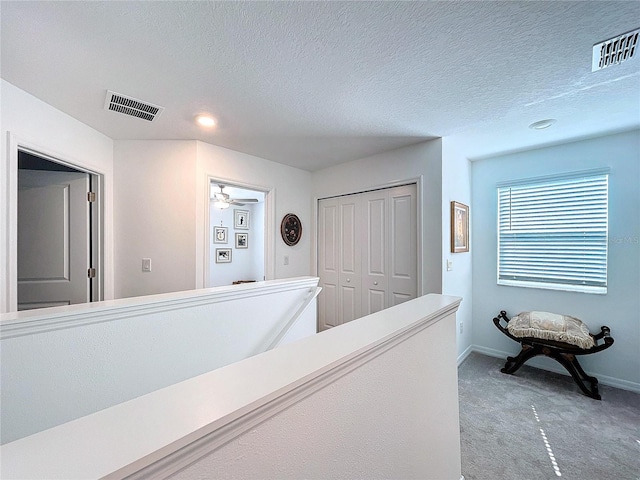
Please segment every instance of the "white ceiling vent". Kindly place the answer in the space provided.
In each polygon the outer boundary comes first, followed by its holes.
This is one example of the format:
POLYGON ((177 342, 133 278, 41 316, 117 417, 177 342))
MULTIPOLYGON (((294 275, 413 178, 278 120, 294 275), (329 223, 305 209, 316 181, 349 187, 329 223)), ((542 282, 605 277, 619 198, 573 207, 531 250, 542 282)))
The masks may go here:
POLYGON ((603 69, 612 65, 619 64, 633 57, 635 53, 640 29, 632 31, 599 43, 593 46, 592 67, 592 72, 603 69))
POLYGON ((164 108, 159 106, 130 97, 108 90, 107 93, 104 106, 105 109, 140 118, 148 121, 152 121, 156 118, 163 112, 164 108))

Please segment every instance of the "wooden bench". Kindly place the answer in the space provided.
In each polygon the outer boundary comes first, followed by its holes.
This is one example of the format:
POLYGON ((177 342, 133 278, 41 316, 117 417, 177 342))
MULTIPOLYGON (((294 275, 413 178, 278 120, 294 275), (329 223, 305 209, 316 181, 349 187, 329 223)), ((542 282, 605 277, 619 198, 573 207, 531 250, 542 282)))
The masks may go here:
POLYGON ((515 357, 508 357, 504 367, 500 371, 506 374, 513 374, 528 360, 539 355, 544 355, 558 361, 569 372, 576 383, 584 394, 594 399, 602 400, 598 390, 598 382, 597 378, 587 375, 582 368, 576 357, 580 355, 587 355, 607 349, 614 343, 614 339, 610 336, 610 329, 606 326, 601 326, 601 332, 596 335, 590 335, 595 343, 593 347, 586 349, 567 343, 530 337, 516 337, 509 332, 506 326, 501 325, 502 320, 507 326, 510 320, 507 316, 506 311, 501 311, 497 316, 493 318, 493 322, 500 331, 513 340, 521 344, 521 352, 515 357))

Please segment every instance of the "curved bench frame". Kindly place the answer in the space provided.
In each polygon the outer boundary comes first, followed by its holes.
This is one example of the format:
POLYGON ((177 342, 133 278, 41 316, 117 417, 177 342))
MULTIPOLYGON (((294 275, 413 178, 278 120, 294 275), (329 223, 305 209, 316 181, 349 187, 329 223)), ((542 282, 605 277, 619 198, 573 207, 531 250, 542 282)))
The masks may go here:
POLYGON ((506 311, 501 311, 497 316, 493 318, 493 322, 500 331, 513 340, 521 344, 522 348, 519 354, 515 357, 509 356, 501 372, 507 374, 513 374, 528 360, 539 355, 545 355, 559 362, 571 375, 584 394, 594 399, 602 400, 598 390, 598 379, 586 374, 575 356, 595 353, 607 349, 614 343, 614 339, 610 336, 610 329, 606 326, 601 326, 601 332, 596 335, 592 335, 595 345, 587 350, 567 343, 528 337, 514 337, 500 322, 504 321, 507 325, 510 320, 507 316, 506 311), (598 345, 599 339, 604 341, 598 345), (588 387, 586 382, 590 383, 588 387))

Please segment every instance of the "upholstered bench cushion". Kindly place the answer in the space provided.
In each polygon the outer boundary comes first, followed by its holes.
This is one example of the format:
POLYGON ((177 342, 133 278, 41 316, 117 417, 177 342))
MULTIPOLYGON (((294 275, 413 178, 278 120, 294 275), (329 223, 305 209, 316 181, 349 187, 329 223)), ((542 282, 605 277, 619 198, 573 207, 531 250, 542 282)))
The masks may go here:
POLYGON ((518 338, 527 337, 531 337, 546 340, 550 340, 567 343, 585 349, 591 348, 596 345, 593 339, 590 335, 588 327, 580 320, 574 317, 546 312, 533 311, 531 312, 522 312, 511 319, 508 323, 507 328, 510 334, 518 338))

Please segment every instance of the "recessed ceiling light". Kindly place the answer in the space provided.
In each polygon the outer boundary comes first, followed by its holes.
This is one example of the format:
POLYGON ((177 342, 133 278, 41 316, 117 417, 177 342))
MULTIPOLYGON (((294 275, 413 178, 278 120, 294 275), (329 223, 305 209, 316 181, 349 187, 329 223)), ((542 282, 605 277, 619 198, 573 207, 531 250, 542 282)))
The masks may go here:
POLYGON ((206 115, 200 115, 196 116, 196 122, 201 126, 205 127, 210 128, 216 125, 216 121, 213 117, 206 115))
POLYGON ((557 119, 544 119, 546 120, 541 120, 533 123, 529 125, 529 128, 538 130, 545 129, 556 123, 557 119))

